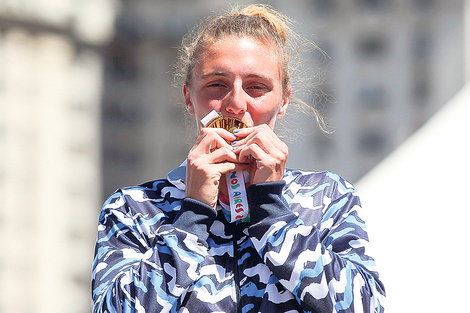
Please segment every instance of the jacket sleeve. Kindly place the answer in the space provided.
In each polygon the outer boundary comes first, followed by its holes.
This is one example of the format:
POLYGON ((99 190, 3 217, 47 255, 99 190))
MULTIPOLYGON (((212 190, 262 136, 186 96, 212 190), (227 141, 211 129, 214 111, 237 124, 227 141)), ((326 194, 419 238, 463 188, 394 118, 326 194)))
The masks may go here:
POLYGON ((357 211, 360 207, 359 200, 352 188, 324 204, 321 225, 306 225, 297 213, 292 212, 282 194, 285 182, 275 182, 249 186, 248 193, 250 204, 250 213, 252 224, 248 230, 256 250, 283 286, 294 294, 304 311, 321 312, 382 312, 385 293, 375 268, 374 260, 366 254, 365 247, 368 240, 364 223, 358 216, 357 211))
POLYGON ((98 233, 93 266, 92 282, 93 312, 168 312, 178 306, 193 281, 197 279, 201 265, 207 255, 207 229, 215 217, 215 211, 188 198, 181 201, 181 209, 171 224, 166 214, 160 210, 150 201, 139 201, 120 191, 105 202, 99 218, 98 233))

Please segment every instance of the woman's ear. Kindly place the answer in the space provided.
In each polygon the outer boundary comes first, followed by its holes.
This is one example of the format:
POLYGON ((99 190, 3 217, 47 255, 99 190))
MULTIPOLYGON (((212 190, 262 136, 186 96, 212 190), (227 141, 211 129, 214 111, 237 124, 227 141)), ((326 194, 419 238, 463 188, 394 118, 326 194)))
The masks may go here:
POLYGON ((183 86, 183 93, 187 110, 191 115, 195 115, 194 107, 191 101, 190 93, 189 89, 185 83, 183 86))
POLYGON ((281 102, 277 116, 278 118, 282 118, 285 114, 288 108, 292 87, 290 85, 288 86, 287 86, 285 94, 282 99, 281 102))

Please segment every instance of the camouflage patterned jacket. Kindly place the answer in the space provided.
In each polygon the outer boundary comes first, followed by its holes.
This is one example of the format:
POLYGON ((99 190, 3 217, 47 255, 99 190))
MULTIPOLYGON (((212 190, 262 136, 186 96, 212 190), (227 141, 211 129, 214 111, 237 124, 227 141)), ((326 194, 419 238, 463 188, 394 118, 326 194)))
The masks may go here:
POLYGON ((192 199, 185 199, 185 164, 169 173, 167 179, 157 180, 135 187, 119 190, 106 201, 100 214, 92 280, 93 312, 361 312, 383 312, 384 288, 375 269, 374 260, 365 252, 368 240, 364 223, 359 216, 361 209, 359 199, 354 188, 336 174, 329 172, 307 172, 287 170, 283 181, 249 186, 247 191, 250 204, 250 222, 228 223, 221 207, 216 211, 204 204, 192 199))

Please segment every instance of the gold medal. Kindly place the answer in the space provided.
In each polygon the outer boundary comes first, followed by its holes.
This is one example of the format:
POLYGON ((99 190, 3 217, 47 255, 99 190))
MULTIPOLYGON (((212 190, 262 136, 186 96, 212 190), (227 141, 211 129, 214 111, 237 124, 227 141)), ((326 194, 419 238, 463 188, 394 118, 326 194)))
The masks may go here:
POLYGON ((246 128, 247 126, 245 123, 238 119, 233 117, 224 117, 220 116, 209 123, 206 127, 211 128, 221 128, 225 129, 230 132, 233 132, 233 130, 238 129, 246 128))
POLYGON ((202 127, 215 128, 222 128, 232 133, 235 129, 240 129, 248 127, 245 123, 238 119, 233 117, 224 117, 217 111, 213 110, 208 114, 200 121, 202 126, 202 127))

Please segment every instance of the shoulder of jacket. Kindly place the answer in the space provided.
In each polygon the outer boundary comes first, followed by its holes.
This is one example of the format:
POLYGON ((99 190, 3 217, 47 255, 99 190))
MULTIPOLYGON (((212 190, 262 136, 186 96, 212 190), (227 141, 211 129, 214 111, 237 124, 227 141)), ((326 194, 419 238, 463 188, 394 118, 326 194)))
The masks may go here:
POLYGON ((286 169, 284 179, 287 185, 294 183, 305 185, 305 186, 310 185, 316 185, 321 182, 329 180, 328 175, 329 171, 308 171, 296 169, 286 169))
POLYGON ((175 197, 175 193, 178 193, 178 189, 166 179, 159 179, 144 183, 140 185, 132 186, 125 187, 117 189, 103 204, 103 208, 108 207, 112 207, 121 206, 130 201, 137 202, 153 201, 157 201, 162 198, 168 193, 170 193, 170 197, 175 197))
POLYGON ((284 180, 286 181, 286 185, 285 190, 299 189, 301 187, 302 189, 317 188, 321 188, 328 193, 332 194, 338 191, 340 194, 349 193, 357 193, 353 185, 339 175, 331 171, 308 171, 287 169, 284 176, 284 180))
POLYGON ((159 179, 135 186, 126 187, 118 189, 104 202, 100 216, 100 220, 108 214, 121 216, 133 217, 142 215, 149 216, 165 216, 172 211, 178 210, 180 206, 179 202, 184 196, 184 191, 180 190, 172 184, 167 179, 159 179))

